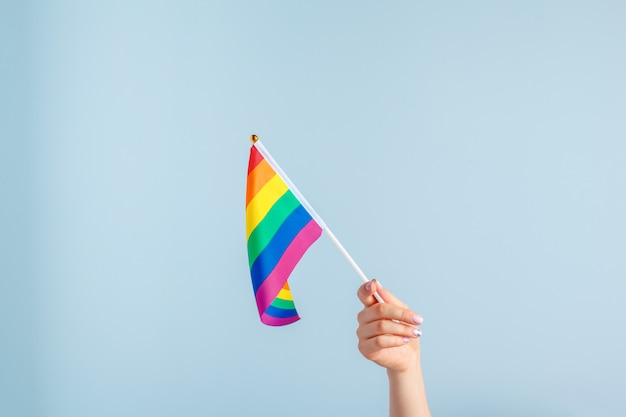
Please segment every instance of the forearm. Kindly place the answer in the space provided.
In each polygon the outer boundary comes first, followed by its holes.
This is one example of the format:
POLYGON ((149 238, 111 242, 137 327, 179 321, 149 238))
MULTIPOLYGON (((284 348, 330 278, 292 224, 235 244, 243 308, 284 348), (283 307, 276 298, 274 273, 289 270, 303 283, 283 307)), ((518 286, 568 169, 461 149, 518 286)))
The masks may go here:
POLYGON ((387 370, 389 382, 389 405, 390 417, 431 417, 427 401, 419 355, 416 355, 415 359, 409 368, 404 371, 387 370))

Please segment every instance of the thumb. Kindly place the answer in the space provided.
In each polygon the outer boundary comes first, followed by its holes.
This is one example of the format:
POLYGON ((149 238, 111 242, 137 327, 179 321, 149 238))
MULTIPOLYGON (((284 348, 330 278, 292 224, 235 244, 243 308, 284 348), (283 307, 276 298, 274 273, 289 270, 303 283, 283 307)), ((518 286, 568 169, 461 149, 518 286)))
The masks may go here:
POLYGON ((381 288, 377 280, 374 279, 360 286, 357 293, 359 299, 366 308, 377 303, 378 302, 375 297, 376 292, 381 288))

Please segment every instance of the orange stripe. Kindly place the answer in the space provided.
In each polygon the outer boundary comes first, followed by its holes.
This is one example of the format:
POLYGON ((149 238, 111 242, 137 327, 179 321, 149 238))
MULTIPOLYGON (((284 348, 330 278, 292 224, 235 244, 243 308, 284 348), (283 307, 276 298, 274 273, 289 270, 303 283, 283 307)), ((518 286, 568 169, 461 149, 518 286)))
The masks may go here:
POLYGON ((251 200, 276 173, 267 162, 264 158, 250 173, 248 176, 246 194, 246 208, 251 200))

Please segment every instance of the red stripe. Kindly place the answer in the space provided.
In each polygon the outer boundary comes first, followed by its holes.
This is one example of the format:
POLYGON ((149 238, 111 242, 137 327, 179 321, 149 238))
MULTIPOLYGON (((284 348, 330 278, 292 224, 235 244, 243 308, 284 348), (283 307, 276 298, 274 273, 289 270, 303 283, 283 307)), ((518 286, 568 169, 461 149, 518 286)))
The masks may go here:
POLYGON ((284 285, 291 273, 306 251, 320 236, 322 231, 321 227, 312 219, 296 236, 287 248, 273 270, 257 290, 256 295, 256 300, 259 313, 262 319, 266 310, 276 297, 284 285))
POLYGON ((252 170, 264 159, 263 157, 254 145, 252 145, 250 152, 249 164, 248 171, 248 176, 252 170))

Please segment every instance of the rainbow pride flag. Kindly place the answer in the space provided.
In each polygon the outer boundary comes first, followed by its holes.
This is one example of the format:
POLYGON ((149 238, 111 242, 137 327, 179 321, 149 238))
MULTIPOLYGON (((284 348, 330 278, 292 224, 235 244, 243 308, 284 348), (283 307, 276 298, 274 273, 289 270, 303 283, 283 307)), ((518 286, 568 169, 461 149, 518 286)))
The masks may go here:
POLYGON ((320 237, 324 224, 269 154, 258 139, 251 147, 248 170, 246 197, 246 226, 248 257, 254 293, 261 321, 267 325, 278 326, 289 324, 300 319, 295 307, 291 292, 287 281, 295 267, 310 246, 320 237))

